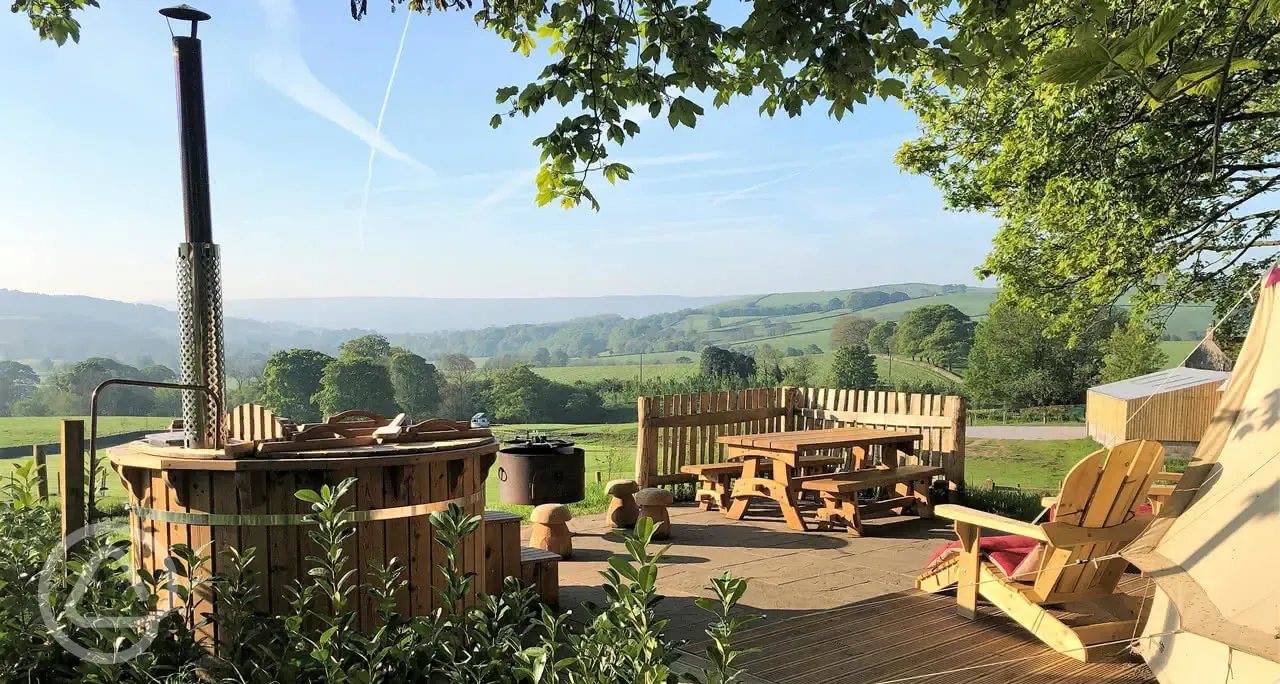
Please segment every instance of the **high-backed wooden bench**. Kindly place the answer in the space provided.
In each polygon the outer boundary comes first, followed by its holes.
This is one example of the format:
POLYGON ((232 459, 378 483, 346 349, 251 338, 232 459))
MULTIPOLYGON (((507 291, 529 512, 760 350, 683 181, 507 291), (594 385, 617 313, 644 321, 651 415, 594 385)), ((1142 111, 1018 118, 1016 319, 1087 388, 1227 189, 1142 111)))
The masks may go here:
POLYGON ((828 529, 833 521, 842 520, 850 534, 861 535, 863 530, 861 520, 863 514, 893 509, 901 515, 911 509, 922 518, 932 518, 933 511, 929 496, 929 484, 933 477, 943 473, 943 467, 904 465, 903 466, 866 469, 851 472, 793 478, 802 491, 812 491, 820 494, 823 505, 817 513, 819 524, 828 529), (857 499, 857 491, 895 485, 899 496, 859 506, 857 499))
MULTIPOLYGON (((732 480, 742 476, 744 465, 742 461, 686 465, 679 468, 682 473, 698 476, 700 487, 695 496, 702 510, 710 510, 713 506, 717 507, 723 512, 729 510, 732 480)), ((801 459, 800 471, 802 475, 814 475, 823 473, 834 467, 839 467, 845 461, 840 457, 824 457, 808 456, 801 459)), ((771 477, 771 465, 761 465, 761 477, 771 477)))

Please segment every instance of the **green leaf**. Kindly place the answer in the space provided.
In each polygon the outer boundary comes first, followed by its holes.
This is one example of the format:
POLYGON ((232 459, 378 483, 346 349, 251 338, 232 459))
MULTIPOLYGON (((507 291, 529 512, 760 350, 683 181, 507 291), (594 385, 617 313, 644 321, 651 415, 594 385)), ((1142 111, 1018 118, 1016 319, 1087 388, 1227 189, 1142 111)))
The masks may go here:
POLYGON ((1133 48, 1141 58, 1144 65, 1152 65, 1157 61, 1159 51, 1165 47, 1183 27, 1185 11, 1182 7, 1165 10, 1147 27, 1142 31, 1141 36, 1133 48))
POLYGON ((501 104, 517 94, 520 89, 516 86, 509 86, 498 89, 495 100, 497 104, 501 104))
POLYGON ((295 496, 296 498, 305 502, 316 504, 321 503, 322 500, 320 494, 319 494, 313 490, 307 489, 303 489, 295 492, 295 496))
POLYGON ((883 100, 892 97, 901 99, 905 91, 905 85, 901 80, 891 78, 881 80, 877 84, 877 93, 883 100))
POLYGON ((1063 48, 1047 54, 1042 61, 1043 68, 1037 78, 1041 82, 1054 84, 1083 86, 1092 83, 1107 72, 1111 66, 1106 54, 1095 42, 1083 46, 1063 48))
POLYGON ((638 572, 635 567, 630 564, 626 558, 619 556, 611 556, 608 561, 609 565, 623 577, 633 582, 638 581, 638 572))
POLYGON ((492 128, 496 129, 501 125, 502 121, 502 116, 499 114, 494 114, 489 123, 492 128))

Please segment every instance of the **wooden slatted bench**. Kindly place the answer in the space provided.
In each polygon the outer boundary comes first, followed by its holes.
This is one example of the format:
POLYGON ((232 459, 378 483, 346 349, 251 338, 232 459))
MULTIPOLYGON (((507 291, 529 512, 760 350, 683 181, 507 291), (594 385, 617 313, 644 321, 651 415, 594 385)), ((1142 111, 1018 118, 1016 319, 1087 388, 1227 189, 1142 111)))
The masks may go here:
POLYGON ((525 584, 535 588, 538 596, 542 603, 546 604, 554 610, 559 610, 559 588, 558 567, 561 557, 554 553, 530 547, 520 547, 520 559, 521 577, 525 584))
POLYGON ((534 588, 540 600, 553 608, 558 608, 558 563, 563 559, 557 554, 521 545, 521 517, 512 513, 488 510, 484 512, 485 527, 485 580, 484 589, 487 593, 494 594, 501 592, 506 577, 514 577, 534 588))
POLYGON ((802 491, 819 492, 823 505, 817 513, 819 524, 826 530, 836 519, 843 520, 850 534, 861 535, 863 531, 861 520, 863 514, 893 509, 900 514, 912 508, 919 517, 931 518, 933 513, 929 495, 929 485, 933 477, 944 473, 943 468, 934 466, 904 465, 892 468, 863 469, 851 472, 793 478, 802 491), (895 484, 897 496, 881 501, 859 505, 857 499, 857 491, 895 484))
MULTIPOLYGON (((681 473, 697 476, 700 487, 695 496, 702 510, 711 510, 714 505, 723 511, 729 510, 732 480, 742 476, 744 465, 741 461, 732 462, 686 465, 681 467, 681 473)), ((803 457, 800 469, 802 475, 812 475, 821 474, 830 468, 842 465, 844 460, 839 457, 803 457)), ((771 466, 766 465, 761 468, 763 477, 771 476, 771 466)))

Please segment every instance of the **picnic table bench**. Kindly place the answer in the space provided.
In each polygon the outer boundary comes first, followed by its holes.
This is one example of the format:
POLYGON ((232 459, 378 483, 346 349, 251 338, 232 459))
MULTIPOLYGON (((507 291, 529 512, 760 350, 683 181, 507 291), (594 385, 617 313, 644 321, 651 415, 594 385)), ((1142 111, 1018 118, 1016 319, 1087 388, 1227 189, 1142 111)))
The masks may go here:
MULTIPOLYGON (((730 462, 686 465, 679 468, 682 473, 696 475, 699 479, 699 488, 695 496, 702 510, 710 510, 714 506, 727 513, 731 504, 731 484, 733 480, 742 476, 744 463, 740 460, 730 462)), ((824 473, 829 469, 843 465, 844 459, 840 457, 810 456, 801 459, 800 468, 801 475, 810 475, 824 473)), ((757 474, 763 477, 772 477, 772 463, 761 465, 757 474)))
POLYGON ((913 508, 922 515, 932 514, 928 499, 928 484, 932 477, 944 473, 941 467, 900 465, 900 454, 913 455, 916 442, 922 438, 922 433, 853 427, 718 437, 718 442, 725 445, 728 460, 742 460, 742 469, 733 484, 726 518, 742 520, 752 499, 763 498, 777 502, 789 527, 801 531, 808 529, 796 504, 796 496, 803 491, 818 491, 824 502, 818 516, 819 527, 828 528, 833 520, 843 520, 850 535, 862 534, 861 513, 894 508, 901 510, 913 508), (803 474, 799 472, 806 464, 806 460, 826 451, 850 448, 853 452, 853 471, 844 473, 803 474), (859 506, 856 491, 895 484, 898 496, 887 501, 859 506), (881 465, 868 468, 869 449, 874 446, 881 447, 881 465))
POLYGON ((933 477, 943 474, 943 468, 933 466, 903 465, 890 468, 884 467, 803 478, 798 478, 801 490, 819 492, 823 506, 817 513, 820 528, 829 528, 832 522, 842 520, 850 534, 861 535, 863 530, 861 522, 862 514, 890 510, 904 515, 909 509, 922 518, 933 518, 933 510, 929 496, 929 484, 933 477), (895 485, 897 496, 884 500, 861 504, 857 500, 857 491, 891 485, 895 485))

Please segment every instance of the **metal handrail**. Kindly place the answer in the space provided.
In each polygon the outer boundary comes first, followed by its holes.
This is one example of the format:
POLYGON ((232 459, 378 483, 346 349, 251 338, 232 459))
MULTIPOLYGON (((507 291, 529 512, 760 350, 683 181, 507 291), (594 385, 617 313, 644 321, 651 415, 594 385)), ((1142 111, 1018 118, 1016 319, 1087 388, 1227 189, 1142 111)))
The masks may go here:
MULTIPOLYGON (((209 387, 202 385, 193 385, 118 378, 110 378, 99 384, 94 390, 91 396, 91 416, 89 469, 88 516, 92 516, 95 509, 96 489, 96 443, 99 393, 108 386, 119 385, 194 391, 202 392, 214 402, 216 415, 222 417, 221 398, 215 395, 209 387)), ((221 425, 215 431, 215 441, 221 433, 221 425)))

